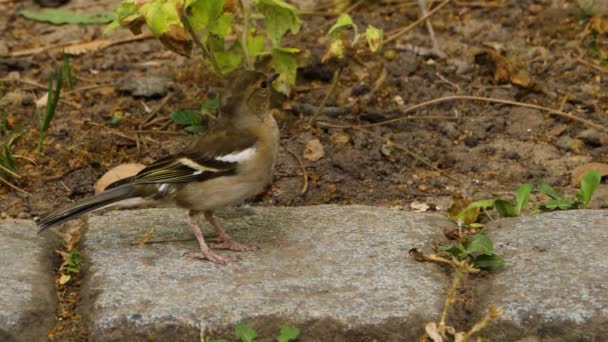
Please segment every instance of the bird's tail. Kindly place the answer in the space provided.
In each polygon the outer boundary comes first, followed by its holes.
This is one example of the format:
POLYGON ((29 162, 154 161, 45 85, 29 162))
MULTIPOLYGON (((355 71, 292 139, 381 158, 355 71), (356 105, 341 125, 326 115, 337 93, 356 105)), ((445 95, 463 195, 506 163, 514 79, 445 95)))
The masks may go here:
POLYGON ((64 208, 59 209, 36 218, 35 221, 39 228, 39 233, 54 225, 76 218, 86 213, 126 199, 137 197, 136 187, 132 185, 124 185, 103 192, 80 201, 64 208))

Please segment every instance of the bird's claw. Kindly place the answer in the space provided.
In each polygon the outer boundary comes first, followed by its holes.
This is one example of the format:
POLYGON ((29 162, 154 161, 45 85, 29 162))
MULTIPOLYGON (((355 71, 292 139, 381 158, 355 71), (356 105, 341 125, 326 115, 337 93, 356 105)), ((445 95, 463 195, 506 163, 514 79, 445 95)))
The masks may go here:
POLYGON ((214 263, 221 264, 225 264, 229 262, 235 262, 241 259, 237 256, 221 256, 210 251, 206 252, 200 251, 198 252, 185 252, 184 256, 197 259, 210 261, 214 263))
POLYGON ((256 246, 252 246, 241 244, 233 240, 229 239, 230 240, 223 240, 222 242, 218 243, 211 243, 210 246, 213 249, 222 249, 236 251, 254 251, 258 249, 256 246))

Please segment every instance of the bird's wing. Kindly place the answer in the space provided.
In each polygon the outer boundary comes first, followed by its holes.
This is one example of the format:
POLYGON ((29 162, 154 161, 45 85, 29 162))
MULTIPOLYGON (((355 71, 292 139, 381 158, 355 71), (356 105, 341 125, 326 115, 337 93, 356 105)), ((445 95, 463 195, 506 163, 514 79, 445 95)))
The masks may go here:
POLYGON ((234 174, 240 162, 251 156, 255 151, 257 138, 253 135, 246 132, 222 130, 202 136, 192 145, 180 152, 160 159, 148 166, 132 177, 114 182, 106 188, 110 189, 127 183, 144 184, 183 183, 193 181, 202 181, 221 176, 234 174))

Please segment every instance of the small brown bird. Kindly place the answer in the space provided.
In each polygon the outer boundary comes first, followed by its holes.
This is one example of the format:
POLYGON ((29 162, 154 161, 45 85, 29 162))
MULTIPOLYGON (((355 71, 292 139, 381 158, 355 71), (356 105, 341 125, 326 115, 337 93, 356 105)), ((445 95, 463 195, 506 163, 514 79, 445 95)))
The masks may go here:
POLYGON ((201 251, 186 253, 187 256, 222 263, 239 260, 235 257, 221 256, 213 252, 211 248, 245 251, 257 249, 234 241, 213 217, 213 210, 238 204, 259 192, 271 182, 278 149, 279 133, 277 125, 270 111, 271 83, 277 78, 276 74, 268 76, 255 71, 243 71, 230 83, 230 96, 222 108, 216 126, 182 151, 159 160, 142 170, 135 176, 117 181, 109 185, 104 192, 82 200, 65 208, 43 215, 36 220, 41 232, 52 226, 80 216, 88 212, 108 206, 130 206, 141 204, 175 205, 189 209, 190 224, 201 251), (217 233, 221 242, 208 245, 203 238, 198 222, 203 215, 217 233))

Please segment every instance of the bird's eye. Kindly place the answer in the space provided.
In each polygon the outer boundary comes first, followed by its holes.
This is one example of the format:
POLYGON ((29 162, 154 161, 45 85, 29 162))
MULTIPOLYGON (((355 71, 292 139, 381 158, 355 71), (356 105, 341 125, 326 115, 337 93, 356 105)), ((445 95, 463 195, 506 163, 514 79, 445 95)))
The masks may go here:
POLYGON ((260 86, 262 89, 266 89, 268 85, 266 81, 262 81, 260 84, 260 86))

